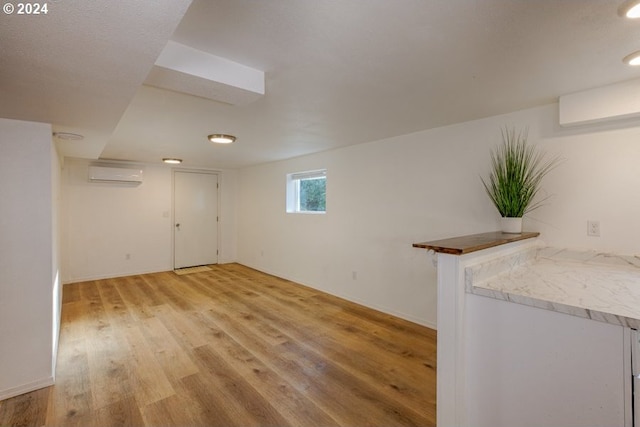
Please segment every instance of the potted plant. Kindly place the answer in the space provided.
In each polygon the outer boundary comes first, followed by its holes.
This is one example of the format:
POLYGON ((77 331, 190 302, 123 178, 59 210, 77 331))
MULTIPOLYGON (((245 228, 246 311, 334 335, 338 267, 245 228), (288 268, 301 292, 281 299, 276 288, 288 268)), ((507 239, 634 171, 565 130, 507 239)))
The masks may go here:
POLYGON ((513 128, 509 129, 505 127, 502 131, 503 143, 491 152, 491 168, 488 182, 481 177, 482 182, 489 196, 502 217, 502 231, 509 233, 520 233, 522 229, 522 217, 529 212, 541 206, 547 198, 534 202, 544 176, 558 165, 560 159, 557 157, 547 160, 545 153, 540 151, 534 146, 527 143, 528 129, 518 132, 513 128))

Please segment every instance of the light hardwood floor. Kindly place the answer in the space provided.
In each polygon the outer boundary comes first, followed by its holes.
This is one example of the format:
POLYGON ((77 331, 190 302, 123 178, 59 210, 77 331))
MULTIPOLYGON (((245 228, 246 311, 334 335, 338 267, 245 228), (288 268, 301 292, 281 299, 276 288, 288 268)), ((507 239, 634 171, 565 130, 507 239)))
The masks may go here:
POLYGON ((56 385, 0 402, 0 425, 103 426, 128 425, 187 426, 435 426, 436 394, 436 332, 429 329, 237 264, 212 266, 212 271, 181 276, 168 272, 71 284, 65 286, 56 385))

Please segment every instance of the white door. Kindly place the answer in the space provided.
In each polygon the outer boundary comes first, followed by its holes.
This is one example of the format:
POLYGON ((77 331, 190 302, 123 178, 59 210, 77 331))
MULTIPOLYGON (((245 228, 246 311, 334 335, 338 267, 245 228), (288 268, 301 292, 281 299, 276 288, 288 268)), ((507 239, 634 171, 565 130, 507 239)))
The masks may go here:
POLYGON ((218 254, 217 221, 217 189, 218 178, 216 174, 179 171, 174 171, 174 268, 180 268, 217 263, 218 254))

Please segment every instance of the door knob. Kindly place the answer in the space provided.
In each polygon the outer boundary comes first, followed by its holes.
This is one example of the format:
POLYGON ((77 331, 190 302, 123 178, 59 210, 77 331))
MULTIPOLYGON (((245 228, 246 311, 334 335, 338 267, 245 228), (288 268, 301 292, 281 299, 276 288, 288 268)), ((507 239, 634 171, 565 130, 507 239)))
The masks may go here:
POLYGON ((176 223, 175 225, 178 229, 180 227, 180 223, 176 223))

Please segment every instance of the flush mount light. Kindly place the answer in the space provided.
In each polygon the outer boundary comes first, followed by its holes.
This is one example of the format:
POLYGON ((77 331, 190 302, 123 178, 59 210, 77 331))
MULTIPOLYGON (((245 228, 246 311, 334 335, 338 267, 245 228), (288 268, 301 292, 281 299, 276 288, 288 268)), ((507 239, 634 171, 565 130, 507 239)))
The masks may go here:
POLYGON ((214 143, 224 144, 228 144, 233 143, 236 139, 236 137, 232 135, 222 134, 210 134, 212 135, 208 135, 208 140, 214 143))
POLYGON ((174 158, 164 158, 161 160, 165 163, 172 164, 178 164, 182 163, 182 159, 174 158))
POLYGON ((63 140, 69 140, 76 141, 84 139, 83 135, 65 132, 54 132, 53 135, 56 138, 63 140))
POLYGON ((623 2, 618 9, 618 13, 620 16, 629 18, 633 19, 640 18, 640 0, 628 0, 623 2))
POLYGON ((640 51, 637 51, 630 54, 623 58, 623 62, 627 64, 632 66, 636 66, 640 65, 640 51))

